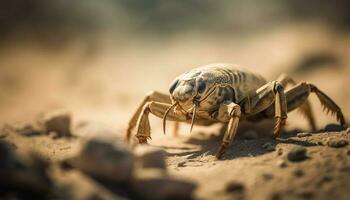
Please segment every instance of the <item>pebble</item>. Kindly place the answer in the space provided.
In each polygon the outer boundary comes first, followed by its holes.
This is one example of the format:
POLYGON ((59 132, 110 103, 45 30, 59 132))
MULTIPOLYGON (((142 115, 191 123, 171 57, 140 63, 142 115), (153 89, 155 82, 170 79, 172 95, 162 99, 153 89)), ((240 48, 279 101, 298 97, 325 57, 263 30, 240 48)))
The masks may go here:
POLYGON ((165 161, 166 157, 166 153, 163 149, 146 145, 140 145, 136 147, 135 151, 134 151, 137 158, 138 165, 143 168, 157 168, 166 169, 166 163, 165 161))
POLYGON ((348 141, 347 141, 343 139, 338 139, 340 140, 336 139, 331 139, 327 141, 327 145, 330 147, 337 148, 343 147, 347 145, 348 145, 348 141))
POLYGON ((310 133, 307 132, 303 133, 299 133, 298 132, 297 137, 305 137, 312 136, 312 134, 310 133))
POLYGON ((14 150, 10 143, 0 140, 0 158, 1 156, 0 165, 0 183, 2 192, 6 191, 10 194, 12 193, 17 195, 21 197, 21 199, 41 199, 47 195, 52 191, 53 186, 52 181, 48 175, 47 171, 48 169, 48 163, 37 155, 30 151, 21 152, 20 154, 14 151, 14 150))
POLYGON ((42 124, 43 122, 45 129, 45 131, 46 133, 55 132, 61 137, 69 137, 72 135, 71 132, 71 116, 69 113, 57 111, 58 112, 55 112, 49 113, 44 116, 42 124))
POLYGON ((94 140, 94 139, 86 142, 82 148, 78 155, 66 161, 71 167, 78 169, 87 174, 100 179, 117 183, 126 182, 131 179, 134 167, 134 157, 132 153, 125 147, 121 144, 117 143, 113 143, 106 141, 94 140))
POLYGON ((287 157, 289 161, 296 162, 303 161, 303 160, 307 159, 306 153, 307 151, 305 147, 300 146, 296 146, 292 148, 288 153, 287 157))
POLYGON ((143 199, 161 200, 166 199, 192 199, 193 192, 197 186, 192 182, 188 180, 176 178, 166 174, 164 170, 148 168, 149 169, 140 169, 136 170, 134 179, 132 180, 131 185, 132 189, 143 199))

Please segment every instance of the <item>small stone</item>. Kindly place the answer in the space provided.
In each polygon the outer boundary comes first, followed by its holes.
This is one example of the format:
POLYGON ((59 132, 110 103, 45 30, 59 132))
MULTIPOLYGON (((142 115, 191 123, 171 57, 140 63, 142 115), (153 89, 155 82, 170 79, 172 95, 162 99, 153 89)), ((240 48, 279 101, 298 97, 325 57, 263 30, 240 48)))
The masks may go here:
POLYGON ((137 156, 137 160, 140 167, 147 168, 158 168, 165 169, 166 167, 165 159, 166 157, 166 153, 163 149, 155 147, 152 147, 148 145, 139 145, 135 150, 135 155, 137 156))
POLYGON ((61 137, 69 137, 72 135, 71 132, 70 125, 71 127, 71 117, 69 113, 61 112, 55 112, 47 114, 46 115, 43 120, 44 128, 45 126, 45 131, 46 133, 55 132, 61 137))
POLYGON ((11 144, 5 141, 1 140, 0 143, 0 182, 1 190, 9 194, 15 194, 22 197, 29 197, 35 199, 41 199, 50 193, 53 185, 51 180, 47 173, 48 169, 48 163, 36 154, 30 151, 26 151, 19 153, 15 152, 11 144))
POLYGON ((303 133, 299 133, 298 132, 297 137, 305 137, 312 136, 312 134, 310 133, 307 132, 303 133))
POLYGON ((69 165, 80 170, 85 173, 92 176, 103 180, 112 181, 116 183, 126 182, 131 179, 134 166, 134 158, 131 152, 125 147, 121 144, 117 143, 111 143, 106 141, 94 140, 88 140, 82 148, 78 155, 73 158, 66 161, 69 165))
POLYGON ((245 132, 244 131, 243 138, 249 140, 257 139, 258 137, 258 135, 256 131, 252 130, 249 130, 245 132))
POLYGON ((300 177, 304 176, 304 171, 300 170, 302 169, 298 169, 293 172, 293 173, 296 177, 300 177))
POLYGON ((137 195, 143 199, 161 200, 162 199, 192 199, 192 194, 196 186, 195 184, 190 181, 172 177, 166 174, 164 170, 154 169, 149 168, 147 169, 140 169, 136 170, 135 174, 135 178, 132 180, 131 185, 132 189, 136 192, 137 195))
POLYGON ((330 147, 337 148, 343 147, 347 145, 348 145, 348 141, 347 141, 343 139, 335 140, 337 139, 331 139, 327 141, 327 145, 330 147))
POLYGON ((278 160, 277 162, 277 166, 281 168, 283 168, 287 167, 287 162, 284 160, 278 160))
POLYGON ((303 160, 307 159, 306 153, 307 151, 305 147, 300 146, 296 146, 292 148, 288 153, 287 157, 289 161, 296 162, 303 161, 303 160))
POLYGON ((262 147, 267 151, 274 151, 275 149, 275 145, 271 144, 273 143, 266 142, 268 143, 264 143, 262 147))
POLYGON ((233 181, 229 182, 226 186, 226 192, 233 193, 243 193, 245 189, 244 185, 240 183, 235 181, 233 181))

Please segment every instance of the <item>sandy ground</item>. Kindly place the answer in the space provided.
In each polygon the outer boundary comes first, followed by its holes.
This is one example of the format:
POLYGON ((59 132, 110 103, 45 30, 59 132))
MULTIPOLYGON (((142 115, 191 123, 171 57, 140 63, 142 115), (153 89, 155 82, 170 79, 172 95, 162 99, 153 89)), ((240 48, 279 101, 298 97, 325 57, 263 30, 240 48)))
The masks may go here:
MULTIPOLYGON (((74 154, 81 138, 102 137, 106 134, 124 137, 128 119, 145 93, 151 90, 167 91, 168 83, 178 74, 194 66, 215 62, 236 62, 249 66, 265 76, 272 79, 282 72, 292 73, 302 55, 319 50, 335 53, 341 60, 339 67, 318 68, 310 72, 294 73, 297 80, 306 80, 318 86, 336 101, 342 109, 347 120, 350 116, 350 91, 347 86, 350 73, 349 47, 350 41, 347 36, 335 35, 331 31, 304 28, 298 29, 283 28, 269 32, 253 40, 246 38, 239 42, 234 38, 229 42, 214 40, 204 43, 199 39, 182 37, 181 42, 174 40, 167 44, 129 43, 122 50, 106 48, 96 58, 89 60, 89 56, 77 54, 81 46, 75 46, 63 53, 34 52, 25 48, 11 48, 1 54, 3 62, 1 77, 0 122, 4 124, 13 124, 19 121, 31 121, 39 115, 57 109, 64 109, 72 112, 73 122, 72 129, 77 138, 65 139, 54 139, 48 136, 33 136, 29 137, 13 134, 2 136, 1 140, 11 141, 17 151, 33 150, 43 156, 48 161, 56 163, 74 154), (79 129, 83 124, 88 124, 89 129, 79 129), (49 64, 53 67, 43 67, 49 64), (316 32, 320 37, 315 37, 316 32)), ((268 121, 257 124, 242 124, 237 138, 222 160, 215 160, 213 156, 220 143, 219 127, 195 127, 192 134, 188 133, 189 129, 188 125, 182 126, 179 136, 172 135, 170 126, 167 135, 163 135, 161 129, 161 120, 151 116, 152 138, 150 145, 163 148, 167 153, 167 170, 172 174, 195 182, 198 186, 193 195, 194 199, 349 199, 348 192, 350 188, 350 145, 340 148, 329 147, 327 143, 330 139, 350 141, 349 130, 337 131, 325 130, 316 132, 307 137, 297 137, 295 133, 308 132, 307 123, 294 111, 288 120, 284 136, 277 140, 271 139, 272 123, 268 121), (307 159, 300 162, 289 162, 286 155, 295 146, 302 146, 306 148, 307 159), (258 134, 256 139, 244 139, 244 135, 249 131, 258 134)), ((57 167, 53 167, 50 172, 57 182, 70 189, 76 199, 85 199, 90 195, 96 194, 107 199, 117 198, 111 191, 77 171, 63 172, 57 167)), ((334 118, 324 114, 316 98, 312 97, 312 102, 319 130, 324 129, 325 125, 334 122, 334 118)))

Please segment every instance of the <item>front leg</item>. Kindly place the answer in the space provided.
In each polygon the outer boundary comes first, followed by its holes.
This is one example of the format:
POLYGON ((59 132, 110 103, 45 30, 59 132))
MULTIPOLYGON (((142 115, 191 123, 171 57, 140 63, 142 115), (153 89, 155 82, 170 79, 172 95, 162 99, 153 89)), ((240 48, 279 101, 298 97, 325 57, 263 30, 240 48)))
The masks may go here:
MULTIPOLYGON (((143 106, 136 124, 136 129, 137 131, 136 136, 138 139, 140 144, 142 144, 147 143, 147 139, 151 139, 150 127, 149 118, 149 113, 151 113, 160 118, 164 117, 165 113, 171 105, 170 104, 153 101, 147 103, 143 106)), ((170 110, 167 116, 167 119, 173 121, 189 121, 189 120, 188 116, 184 115, 180 115, 175 113, 174 110, 170 110)))
POLYGON ((144 106, 148 103, 153 101, 170 104, 171 102, 170 95, 155 91, 152 91, 148 93, 134 113, 130 120, 128 124, 128 127, 126 133, 126 137, 127 141, 129 141, 132 131, 135 127, 137 123, 138 118, 139 118, 144 106))
POLYGON ((220 159, 227 149, 233 140, 236 134, 239 121, 241 115, 241 111, 240 106, 232 102, 228 102, 230 103, 225 103, 221 104, 217 113, 217 116, 215 116, 216 119, 222 122, 228 123, 225 132, 222 142, 222 143, 216 155, 217 158, 220 159))

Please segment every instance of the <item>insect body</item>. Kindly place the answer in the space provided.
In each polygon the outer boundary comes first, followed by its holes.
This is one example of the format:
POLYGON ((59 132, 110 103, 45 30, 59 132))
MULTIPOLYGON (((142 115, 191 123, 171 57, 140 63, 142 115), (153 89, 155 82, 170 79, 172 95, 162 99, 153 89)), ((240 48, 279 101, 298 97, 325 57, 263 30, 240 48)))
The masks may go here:
POLYGON ((310 105, 307 99, 310 93, 315 93, 324 107, 336 115, 338 121, 344 126, 345 121, 341 110, 334 101, 312 84, 304 82, 297 84, 291 78, 284 74, 274 81, 268 82, 261 76, 254 73, 243 67, 230 64, 212 64, 194 69, 177 77, 170 86, 169 94, 165 94, 158 92, 152 92, 148 94, 131 119, 129 125, 127 132, 127 138, 130 138, 132 130, 136 128, 136 136, 140 143, 146 143, 150 136, 150 126, 148 116, 151 113, 163 119, 163 127, 165 132, 166 120, 191 123, 191 131, 194 124, 205 125, 210 125, 214 123, 222 123, 226 125, 226 129, 221 146, 216 154, 217 158, 221 158, 236 134, 237 127, 240 120, 257 120, 267 118, 275 118, 274 136, 279 137, 282 126, 284 125, 287 117, 287 112, 299 108, 307 118, 312 128, 315 129, 315 122, 312 114, 310 105), (288 90, 284 90, 288 83, 294 86, 288 90))

